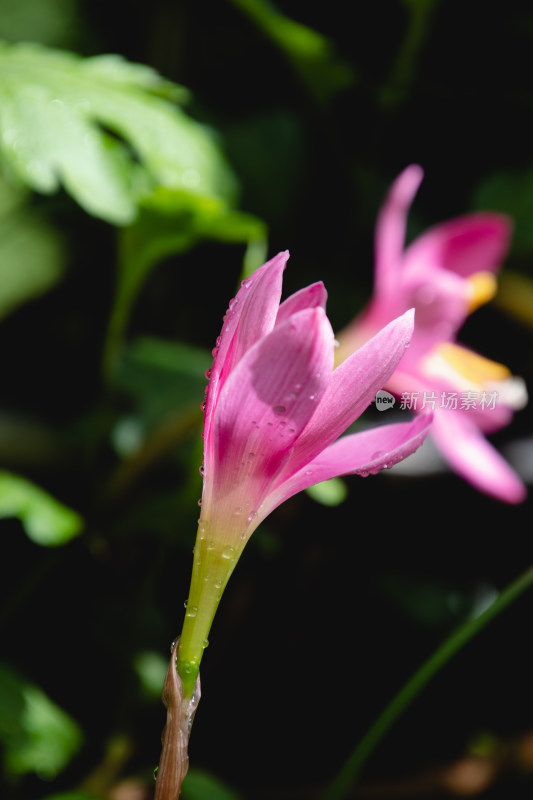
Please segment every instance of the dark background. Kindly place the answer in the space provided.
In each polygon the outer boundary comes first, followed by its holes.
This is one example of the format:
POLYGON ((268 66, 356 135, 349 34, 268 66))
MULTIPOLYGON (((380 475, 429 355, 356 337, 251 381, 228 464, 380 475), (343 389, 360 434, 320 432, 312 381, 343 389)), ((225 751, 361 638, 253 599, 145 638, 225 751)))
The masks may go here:
MULTIPOLYGON (((71 26, 53 43, 86 55, 113 52, 153 67, 193 92, 190 115, 215 127, 241 184, 240 207, 264 219, 269 227, 269 256, 288 248, 292 253, 285 275, 285 293, 323 279, 329 292, 328 311, 335 330, 347 323, 372 292, 373 224, 386 187, 408 163, 421 163, 426 175, 411 215, 413 232, 478 207, 489 196, 494 210, 522 212, 505 269, 531 278, 533 198, 531 142, 533 14, 510 2, 490 11, 486 3, 434 2, 414 37, 408 2, 277 4, 282 13, 324 34, 354 77, 336 90, 323 71, 298 73, 288 58, 235 2, 78 3, 71 26), (521 177, 520 206, 510 178, 499 196, 487 192, 487 182, 500 173, 521 177)), ((203 696, 192 732, 191 765, 211 772, 246 797, 317 797, 385 704, 484 593, 501 589, 531 565, 531 499, 514 508, 485 497, 448 472, 412 477, 393 473, 365 479, 347 478, 348 499, 329 509, 302 493, 277 510, 254 536, 231 579, 214 624, 202 667, 203 696)), ((2 521, 2 654, 80 722, 86 736, 83 751, 51 787, 32 774, 8 789, 13 800, 34 800, 81 785, 103 760, 112 736, 125 735, 131 748, 101 796, 112 798, 118 781, 134 776, 149 797, 164 716, 159 700, 144 698, 132 665, 136 652, 148 649, 164 654, 181 625, 188 586, 200 484, 189 476, 198 436, 188 436, 110 502, 105 489, 118 463, 107 438, 114 419, 128 407, 128 398, 102 399, 99 356, 113 291, 115 232, 60 197, 53 211, 69 237, 71 266, 61 286, 2 323, 3 405, 32 413, 68 445, 66 458, 27 464, 22 471, 86 517, 87 532, 64 548, 45 551, 26 539, 17 520, 2 521)), ((500 773, 464 795, 518 800, 532 796, 533 759, 519 756, 533 731, 531 624, 532 594, 520 598, 448 664, 395 726, 367 764, 353 797, 452 797, 439 776, 485 741, 489 763, 504 763, 500 773)), ((128 336, 149 335, 211 348, 240 275, 243 247, 203 242, 178 258, 167 258, 151 275, 134 310, 128 336)), ((492 359, 503 361, 530 385, 533 371, 531 322, 496 303, 477 312, 467 323, 460 339, 492 359)), ((493 442, 504 449, 531 436, 531 410, 525 409, 493 442)))

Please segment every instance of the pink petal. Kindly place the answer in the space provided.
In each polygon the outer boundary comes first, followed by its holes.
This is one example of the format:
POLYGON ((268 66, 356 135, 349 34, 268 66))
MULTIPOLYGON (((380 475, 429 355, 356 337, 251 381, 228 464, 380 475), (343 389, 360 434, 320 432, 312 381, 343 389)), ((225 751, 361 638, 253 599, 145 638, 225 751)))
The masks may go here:
MULTIPOLYGON (((317 483, 340 475, 355 474, 366 476, 392 466, 413 453, 423 442, 431 427, 432 415, 423 414, 409 422, 386 425, 342 437, 319 454, 315 459, 285 481, 267 498, 265 505, 268 509, 267 513, 296 493, 317 483)), ((260 510, 263 517, 265 508, 260 510)))
POLYGON ((333 332, 324 311, 317 308, 300 311, 281 324, 247 351, 227 379, 220 393, 214 417, 210 448, 205 451, 212 454, 205 463, 206 483, 216 482, 212 488, 217 504, 217 515, 222 514, 226 496, 234 502, 236 492, 245 492, 244 504, 250 502, 257 507, 276 473, 312 415, 330 379, 333 363, 333 332))
POLYGON ((500 500, 510 503, 520 503, 526 498, 527 490, 519 477, 510 466, 485 438, 476 425, 467 418, 466 414, 457 414, 452 411, 435 413, 432 435, 440 450, 453 469, 468 482, 479 490, 500 500))
POLYGON ((308 308, 321 307, 325 309, 327 297, 327 292, 322 282, 317 282, 298 291, 289 297, 280 305, 276 319, 276 326, 290 317, 290 316, 298 311, 308 308))
POLYGON ((419 166, 414 164, 407 167, 396 179, 392 185, 378 216, 375 235, 375 279, 376 291, 380 296, 385 295, 389 296, 394 289, 399 277, 397 273, 401 266, 405 241, 408 211, 423 178, 423 169, 419 166))
POLYGON ((234 366, 251 346, 274 327, 282 289, 282 277, 289 255, 288 250, 279 254, 255 271, 252 276, 244 281, 235 297, 230 303, 224 319, 224 324, 214 352, 214 358, 209 380, 206 404, 204 431, 206 436, 211 426, 212 416, 221 388, 234 366))
POLYGON ((497 271, 508 253, 512 230, 511 220, 503 214, 480 212, 450 220, 433 227, 421 235, 406 249, 404 257, 404 269, 423 268, 441 269, 452 272, 464 278, 481 271, 497 271))
POLYGON ((382 388, 392 374, 406 350, 413 330, 414 311, 410 310, 401 317, 390 323, 358 350, 353 353, 334 370, 323 397, 313 417, 297 442, 293 454, 281 478, 287 479, 290 473, 297 471, 338 438, 360 415, 373 400, 377 391, 382 388))

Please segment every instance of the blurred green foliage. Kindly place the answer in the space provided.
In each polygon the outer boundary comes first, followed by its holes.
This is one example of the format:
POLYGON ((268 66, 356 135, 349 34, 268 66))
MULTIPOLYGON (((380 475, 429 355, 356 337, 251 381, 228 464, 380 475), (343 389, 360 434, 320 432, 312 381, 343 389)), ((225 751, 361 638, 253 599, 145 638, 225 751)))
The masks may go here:
MULTIPOLYGON (((334 0, 322 6, 256 1, 105 4, 88 0, 0 0, 0 516, 3 576, 0 585, 0 794, 11 800, 142 800, 152 796, 164 717, 160 694, 170 643, 179 630, 189 581, 201 483, 201 403, 221 318, 241 279, 268 257, 289 247, 286 294, 318 279, 327 284, 329 318, 338 330, 362 307, 372 290, 373 224, 386 187, 409 162, 421 163, 426 175, 410 219, 409 235, 449 217, 486 207, 512 214, 516 230, 495 303, 472 316, 460 338, 531 382, 533 371, 533 180, 530 147, 532 13, 509 5, 491 14, 484 5, 394 0, 355 6, 334 0)), ((321 484, 281 507, 254 536, 226 591, 203 666, 204 695, 191 738, 191 769, 183 790, 184 800, 316 796, 403 681, 458 622, 475 618, 500 588, 531 562, 530 505, 505 509, 442 471, 424 474, 390 470, 390 474, 321 484), (335 664, 321 663, 324 633, 336 644, 335 664), (333 696, 324 696, 322 669, 335 676, 333 696)), ((368 765, 367 780, 401 794, 403 776, 425 774, 425 766, 456 759, 481 737, 514 742, 532 727, 528 697, 532 663, 528 645, 529 606, 526 601, 439 678, 368 765)), ((531 795, 531 769, 525 765, 488 788, 490 799, 531 795)), ((527 409, 497 439, 502 448, 531 436, 531 413, 527 409)))
POLYGON ((15 517, 21 521, 25 531, 29 538, 36 543, 45 546, 54 546, 63 544, 80 534, 83 528, 83 521, 77 513, 57 501, 41 489, 22 477, 0 470, 0 518, 15 517))
POLYGON ((50 780, 67 765, 80 748, 82 741, 82 733, 77 724, 54 703, 45 694, 40 688, 24 680, 16 671, 4 664, 0 664, 0 737, 3 747, 3 764, 7 773, 16 776, 34 772, 46 780, 50 780))

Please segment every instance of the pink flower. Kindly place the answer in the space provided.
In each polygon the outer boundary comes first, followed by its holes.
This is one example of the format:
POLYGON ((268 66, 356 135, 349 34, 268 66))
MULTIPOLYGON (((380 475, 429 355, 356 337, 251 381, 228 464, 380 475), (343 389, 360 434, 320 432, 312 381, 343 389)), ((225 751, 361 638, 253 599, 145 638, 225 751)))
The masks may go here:
POLYGON ((416 417, 413 422, 394 424, 338 438, 362 413, 395 370, 412 336, 413 311, 407 311, 389 324, 334 371, 334 335, 324 309, 327 295, 322 283, 313 284, 289 297, 280 305, 282 277, 289 253, 281 253, 256 271, 241 287, 229 306, 215 350, 205 404, 203 491, 190 592, 178 653, 178 670, 187 696, 192 693, 208 632, 224 587, 250 535, 271 511, 292 495, 316 483, 341 475, 374 473, 405 458, 421 444, 427 434, 432 416, 416 417))
POLYGON ((515 503, 524 500, 526 490, 521 480, 484 436, 510 423, 514 409, 522 408, 527 399, 523 381, 513 377, 505 366, 488 360, 457 343, 456 336, 469 313, 492 298, 496 289, 495 273, 506 255, 512 228, 507 217, 494 213, 475 213, 445 222, 425 232, 405 248, 405 237, 408 211, 423 177, 422 168, 411 164, 394 182, 378 217, 375 242, 375 284, 373 296, 366 310, 339 334, 338 363, 386 324, 409 308, 415 308, 415 329, 409 349, 387 384, 388 390, 403 398, 414 411, 414 403, 429 402, 434 414, 431 435, 450 466, 477 489, 504 501, 515 503))

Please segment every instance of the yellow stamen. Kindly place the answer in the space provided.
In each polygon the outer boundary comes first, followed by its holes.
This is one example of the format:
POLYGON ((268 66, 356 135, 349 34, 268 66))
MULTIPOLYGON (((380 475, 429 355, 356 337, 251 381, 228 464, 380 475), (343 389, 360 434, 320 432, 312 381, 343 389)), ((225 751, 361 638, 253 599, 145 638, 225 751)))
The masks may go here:
POLYGON ((471 289, 471 295, 469 307, 469 313, 471 313, 479 307, 493 299, 497 290, 497 282, 493 273, 485 271, 481 271, 472 275, 467 279, 471 289))
POLYGON ((504 365, 485 358, 478 354, 456 344, 445 342, 440 345, 437 349, 439 353, 447 363, 466 379, 482 386, 506 380, 511 376, 509 369, 504 365))

